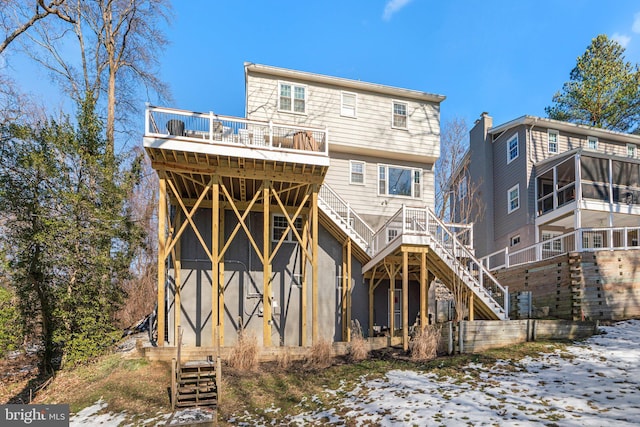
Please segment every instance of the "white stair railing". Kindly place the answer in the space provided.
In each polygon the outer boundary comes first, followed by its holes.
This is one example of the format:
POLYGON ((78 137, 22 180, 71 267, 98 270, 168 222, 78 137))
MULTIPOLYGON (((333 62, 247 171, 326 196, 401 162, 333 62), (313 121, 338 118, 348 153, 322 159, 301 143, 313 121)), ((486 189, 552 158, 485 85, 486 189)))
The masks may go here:
POLYGON ((364 220, 350 207, 349 203, 345 201, 332 189, 326 183, 321 186, 318 196, 319 205, 326 213, 338 220, 344 231, 351 235, 358 244, 367 252, 374 232, 364 220))

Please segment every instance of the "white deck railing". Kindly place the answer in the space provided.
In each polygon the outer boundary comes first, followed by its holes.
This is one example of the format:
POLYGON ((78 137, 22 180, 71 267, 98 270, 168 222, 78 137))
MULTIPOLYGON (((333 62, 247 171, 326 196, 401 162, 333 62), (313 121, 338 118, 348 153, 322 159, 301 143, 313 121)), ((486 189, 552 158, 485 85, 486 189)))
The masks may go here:
POLYGON ((374 233, 367 223, 351 208, 349 203, 345 201, 332 189, 327 184, 323 184, 319 192, 319 201, 321 201, 329 212, 328 213, 333 215, 341 220, 344 227, 349 231, 355 234, 361 247, 366 251, 368 251, 371 240, 374 233))
POLYGON ((460 224, 444 224, 429 208, 408 208, 403 206, 400 210, 385 223, 373 236, 371 245, 372 257, 381 251, 397 239, 401 239, 403 235, 424 236, 430 238, 429 245, 438 255, 475 294, 481 298, 490 306, 492 302, 496 303, 502 311, 503 318, 507 318, 509 309, 508 289, 500 285, 489 271, 474 255, 471 249, 458 239, 455 229, 460 224))
POLYGON ((518 250, 511 250, 507 247, 480 258, 484 266, 491 271, 544 260, 571 252, 640 249, 640 227, 606 227, 604 228, 582 228, 518 250))
POLYGON ((146 110, 145 117, 145 136, 168 138, 177 137, 194 142, 225 145, 232 144, 238 144, 254 148, 273 149, 295 152, 305 152, 305 154, 317 154, 328 155, 328 130, 324 129, 279 124, 218 115, 212 112, 206 113, 201 113, 174 109, 148 106, 146 110))

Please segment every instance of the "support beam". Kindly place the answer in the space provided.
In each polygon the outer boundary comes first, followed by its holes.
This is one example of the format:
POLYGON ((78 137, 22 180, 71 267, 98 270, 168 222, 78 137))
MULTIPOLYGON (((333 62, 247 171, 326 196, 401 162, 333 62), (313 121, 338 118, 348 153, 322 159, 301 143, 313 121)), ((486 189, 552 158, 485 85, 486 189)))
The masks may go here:
POLYGON ((408 252, 403 252, 402 255, 403 260, 402 267, 402 318, 403 340, 403 349, 407 352, 409 345, 409 324, 408 315, 409 317, 408 308, 408 284, 409 280, 408 261, 408 252))
POLYGON ((427 255, 424 251, 420 255, 420 312, 420 327, 423 328, 428 324, 428 276, 427 259, 427 255))
MULTIPOLYGON (((308 272, 307 264, 309 260, 306 255, 307 251, 302 251, 301 274, 302 274, 301 287, 301 327, 300 342, 303 347, 308 345, 307 340, 307 319, 308 315, 307 310, 308 272)), ((309 216, 307 215, 303 225, 303 239, 302 246, 308 247, 309 241, 309 216)))
POLYGON ((272 345, 271 338, 271 326, 272 322, 271 307, 272 300, 271 293, 271 270, 270 251, 271 247, 270 236, 270 212, 269 205, 271 186, 271 182, 264 180, 263 187, 263 252, 262 256, 263 264, 263 347, 269 347, 272 345))
POLYGON ((375 319, 374 314, 374 295, 375 287, 374 282, 376 279, 376 273, 378 266, 376 265, 373 269, 373 271, 369 279, 369 332, 368 337, 372 337, 374 334, 373 328, 375 319))
POLYGON ((474 296, 473 292, 468 292, 469 296, 469 321, 474 321, 474 296))
MULTIPOLYGON (((221 346, 224 346, 224 322, 225 316, 224 293, 225 278, 224 277, 224 254, 219 253, 218 257, 219 267, 219 281, 218 279, 219 286, 218 303, 219 311, 219 342, 221 346)), ((221 206, 218 210, 219 226, 219 248, 224 245, 225 221, 225 210, 221 206)))
MULTIPOLYGON (((340 312, 342 328, 342 341, 347 341, 347 277, 348 277, 347 272, 346 251, 347 253, 346 245, 346 241, 342 247, 341 279, 341 295, 340 312)), ((349 236, 345 239, 349 240, 349 236)))
POLYGON ((162 174, 159 179, 158 231, 158 261, 157 268, 158 282, 157 286, 158 290, 157 298, 157 345, 160 347, 164 346, 165 322, 165 298, 166 276, 165 259, 166 261, 166 227, 167 209, 166 178, 162 174))
POLYGON ((351 334, 352 330, 351 325, 352 299, 352 259, 352 242, 351 238, 348 238, 347 243, 347 276, 347 311, 346 315, 347 321, 347 332, 346 341, 349 342, 351 341, 351 334))
POLYGON ((219 278, 219 188, 219 181, 212 176, 211 191, 212 189, 211 230, 211 266, 212 270, 211 275, 212 286, 211 293, 212 327, 212 337, 211 341, 213 346, 217 347, 217 356, 219 356, 220 339, 219 322, 220 315, 219 298, 220 287, 219 278))
POLYGON ((312 231, 312 303, 312 340, 313 344, 317 343, 319 338, 318 311, 318 279, 319 275, 318 266, 318 238, 319 234, 318 229, 318 195, 319 185, 314 183, 312 191, 311 207, 312 217, 311 225, 312 231))
MULTIPOLYGON (((173 253, 174 275, 174 284, 175 288, 174 303, 174 336, 173 340, 176 346, 178 343, 178 337, 181 319, 181 289, 182 285, 181 280, 181 243, 179 239, 175 244, 173 253)), ((177 210, 174 222, 174 229, 177 228, 181 225, 181 212, 177 210)))

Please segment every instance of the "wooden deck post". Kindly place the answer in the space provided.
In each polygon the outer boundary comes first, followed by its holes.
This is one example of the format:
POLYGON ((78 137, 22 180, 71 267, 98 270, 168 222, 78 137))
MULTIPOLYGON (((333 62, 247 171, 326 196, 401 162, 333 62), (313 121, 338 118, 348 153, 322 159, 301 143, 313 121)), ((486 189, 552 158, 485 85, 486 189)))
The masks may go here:
POLYGON ((474 296, 473 292, 469 291, 469 321, 474 321, 474 296))
MULTIPOLYGON (((177 346, 178 340, 178 336, 181 319, 181 285, 182 287, 181 278, 181 242, 179 237, 174 247, 173 259, 174 257, 174 284, 175 288, 174 303, 174 336, 173 341, 177 346)), ((181 211, 176 211, 174 229, 175 230, 179 229, 181 225, 181 211)))
POLYGON ((408 308, 408 284, 409 280, 408 259, 408 255, 409 255, 407 251, 403 251, 402 254, 402 316, 403 342, 403 347, 404 351, 407 351, 409 346, 409 324, 408 315, 409 317, 408 308))
MULTIPOLYGON (((301 346, 307 346, 307 319, 308 315, 307 311, 308 273, 308 269, 307 267, 308 259, 306 255, 307 251, 302 251, 301 274, 302 274, 301 285, 301 330, 300 339, 301 346)), ((308 249, 309 239, 309 214, 303 224, 303 241, 302 246, 308 249)))
POLYGON ((312 221, 312 273, 312 340, 313 344, 317 343, 319 336, 318 313, 318 261, 318 192, 319 188, 318 184, 313 184, 311 205, 312 221))
POLYGON ((166 228, 167 206, 166 181, 165 175, 160 175, 159 180, 158 230, 158 254, 157 275, 158 279, 157 288, 157 344, 160 347, 164 346, 165 322, 165 297, 166 275, 165 261, 166 259, 166 228))
MULTIPOLYGON (((224 286, 225 282, 224 275, 224 254, 218 253, 218 286, 219 328, 218 341, 220 346, 224 346, 224 319, 225 315, 224 302, 224 286)), ((218 215, 219 233, 218 248, 224 247, 225 219, 225 212, 223 207, 218 210, 219 214, 218 215)))
POLYGON ((352 242, 351 238, 348 238, 347 245, 347 310, 346 316, 347 324, 347 334, 346 338, 347 342, 351 342, 351 326, 352 294, 352 242))
POLYGON ((219 266, 218 260, 219 256, 219 183, 213 176, 211 177, 212 183, 211 187, 212 193, 211 222, 211 276, 212 287, 211 292, 211 300, 212 320, 211 324, 212 332, 211 345, 219 348, 220 343, 219 322, 220 309, 219 306, 219 266))
POLYGON ((269 347, 272 345, 271 338, 271 326, 272 322, 271 307, 272 298, 271 293, 271 271, 270 252, 271 248, 270 233, 270 202, 271 182, 266 180, 263 182, 263 347, 269 347))
POLYGON ((427 254, 424 250, 422 253, 421 251, 420 268, 420 327, 423 328, 428 324, 428 279, 427 258, 427 254))
POLYGON ((389 270, 390 286, 389 308, 390 318, 389 324, 390 330, 390 337, 393 338, 395 331, 395 275, 396 269, 395 271, 395 266, 392 266, 390 272, 389 270))
MULTIPOLYGON (((341 305, 340 303, 341 311, 340 315, 342 326, 342 341, 347 341, 347 327, 348 329, 347 320, 347 285, 347 280, 348 274, 347 269, 346 254, 347 250, 346 247, 347 243, 346 240, 342 247, 342 252, 341 275, 341 305)), ((349 240, 349 236, 345 239, 349 240)))

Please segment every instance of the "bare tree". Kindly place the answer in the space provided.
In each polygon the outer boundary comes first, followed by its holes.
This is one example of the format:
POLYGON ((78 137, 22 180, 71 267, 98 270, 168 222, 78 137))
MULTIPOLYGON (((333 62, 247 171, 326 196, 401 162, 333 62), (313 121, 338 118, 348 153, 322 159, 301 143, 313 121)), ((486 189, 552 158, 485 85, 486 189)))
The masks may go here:
POLYGON ((89 2, 82 0, 67 0, 63 6, 64 13, 71 18, 71 26, 51 21, 38 26, 36 35, 31 36, 31 41, 40 49, 28 50, 31 57, 47 69, 75 101, 83 99, 86 93, 92 93, 105 110, 106 121, 105 128, 109 151, 113 156, 115 145, 115 134, 118 123, 127 123, 135 113, 139 113, 142 105, 133 94, 139 93, 140 86, 154 93, 161 99, 169 99, 169 88, 157 77, 158 57, 168 43, 161 29, 162 24, 169 20, 170 6, 168 0, 97 0, 89 2), (70 45, 78 51, 78 57, 69 57, 70 45))
MULTIPOLYGON (((436 214, 446 222, 453 223, 471 224, 481 218, 484 214, 484 204, 478 194, 478 189, 482 183, 479 177, 472 181, 469 168, 468 141, 469 129, 464 118, 454 118, 450 121, 443 124, 441 135, 441 148, 440 157, 436 163, 436 190, 436 214)), ((469 291, 459 276, 459 272, 452 271, 450 290, 455 303, 455 321, 462 321, 468 314, 468 303, 469 291)), ((455 230, 463 243, 470 244, 468 237, 468 229, 455 230)))
POLYGON ((4 33, 4 39, 0 45, 0 54, 18 37, 35 25, 41 20, 50 16, 55 16, 69 23, 73 23, 73 19, 64 12, 63 8, 66 0, 53 0, 49 2, 45 2, 45 0, 37 0, 28 2, 24 2, 12 0, 0 0, 0 26, 4 33))

